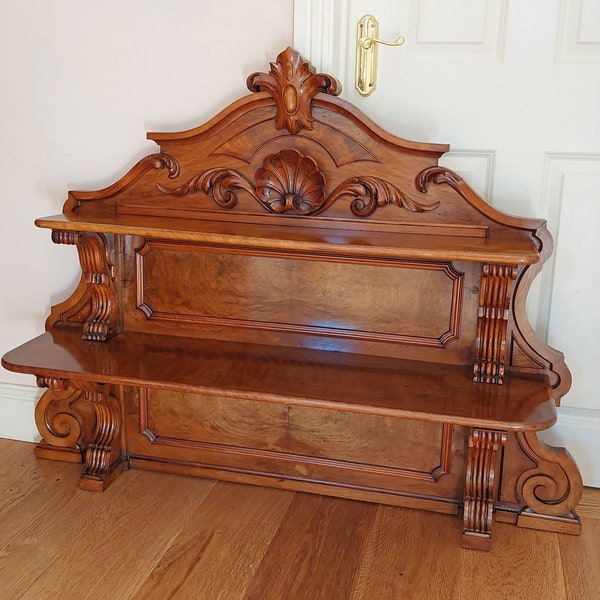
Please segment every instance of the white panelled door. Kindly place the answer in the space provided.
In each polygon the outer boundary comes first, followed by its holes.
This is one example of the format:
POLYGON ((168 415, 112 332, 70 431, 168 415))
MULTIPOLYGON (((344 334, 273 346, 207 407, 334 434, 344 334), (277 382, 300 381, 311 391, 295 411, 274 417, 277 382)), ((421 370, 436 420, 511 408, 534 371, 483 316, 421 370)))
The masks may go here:
POLYGON ((581 467, 585 484, 600 487, 600 395, 594 374, 600 363, 600 271, 594 264, 600 250, 600 2, 593 0, 295 0, 294 46, 316 69, 336 76, 342 83, 344 96, 380 125, 400 137, 435 143, 449 143, 452 151, 443 157, 443 163, 460 174, 496 208, 513 214, 546 218, 556 243, 554 255, 530 295, 529 318, 541 337, 564 352, 573 375, 573 388, 564 398, 557 425, 545 435, 550 443, 567 446, 581 467), (372 14, 379 23, 379 37, 389 41, 405 35, 405 45, 398 47, 379 46, 377 89, 366 98, 354 89, 356 25, 362 16, 372 14))

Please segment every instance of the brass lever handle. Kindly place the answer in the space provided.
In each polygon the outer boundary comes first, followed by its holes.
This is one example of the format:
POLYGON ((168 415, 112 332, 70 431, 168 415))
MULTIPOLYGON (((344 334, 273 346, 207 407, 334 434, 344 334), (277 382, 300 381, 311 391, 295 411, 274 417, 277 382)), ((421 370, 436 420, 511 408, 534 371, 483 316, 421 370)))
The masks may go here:
POLYGON ((366 36, 368 37, 359 37, 358 44, 367 51, 374 43, 390 46, 399 46, 405 43, 405 39, 403 36, 399 36, 396 40, 392 41, 385 41, 380 39, 366 36))
POLYGON ((377 65, 377 48, 378 44, 390 46, 401 46, 405 41, 405 37, 399 36, 396 40, 390 41, 381 40, 377 37, 378 33, 379 25, 376 19, 370 15, 365 15, 358 23, 357 29, 356 46, 356 76, 355 85, 360 94, 364 96, 371 94, 374 90, 376 85, 377 65))

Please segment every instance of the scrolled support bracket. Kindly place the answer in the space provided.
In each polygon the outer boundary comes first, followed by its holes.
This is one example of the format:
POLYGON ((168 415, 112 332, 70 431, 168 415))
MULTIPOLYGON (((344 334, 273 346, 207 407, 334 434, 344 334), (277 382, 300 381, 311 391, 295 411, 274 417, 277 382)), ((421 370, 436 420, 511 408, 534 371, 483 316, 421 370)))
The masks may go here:
POLYGON ((81 282, 71 298, 65 302, 53 308, 46 325, 48 329, 61 324, 82 323, 82 339, 92 341, 105 341, 121 331, 121 322, 115 287, 115 271, 107 238, 104 234, 54 230, 52 234, 53 243, 75 245, 78 251, 82 272, 81 282))
POLYGON ((80 482, 80 489, 92 491, 103 491, 123 469, 125 457, 122 451, 120 435, 121 429, 121 420, 119 407, 117 399, 112 393, 109 385, 83 381, 71 381, 71 387, 79 390, 84 398, 90 402, 94 409, 96 419, 96 423, 93 440, 86 449, 84 470, 80 482))
POLYGON ((490 550, 491 544, 494 502, 497 485, 496 473, 500 450, 506 444, 507 432, 473 428, 470 434, 468 448, 466 480, 463 504, 463 547, 484 550, 490 550))

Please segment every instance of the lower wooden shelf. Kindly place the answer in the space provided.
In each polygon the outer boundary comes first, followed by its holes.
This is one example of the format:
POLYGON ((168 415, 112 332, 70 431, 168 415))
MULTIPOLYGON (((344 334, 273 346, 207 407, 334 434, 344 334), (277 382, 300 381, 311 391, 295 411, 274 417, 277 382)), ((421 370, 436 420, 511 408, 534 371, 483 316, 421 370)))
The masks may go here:
POLYGON ((473 383, 471 367, 318 350, 124 332, 105 342, 82 341, 80 328, 65 327, 51 330, 3 356, 2 365, 14 371, 36 375, 39 386, 50 388, 36 407, 36 421, 44 439, 35 453, 41 457, 72 461, 79 451, 84 467, 80 487, 94 491, 104 490, 124 468, 142 468, 232 480, 446 512, 463 511, 463 546, 488 550, 495 510, 505 511, 518 525, 578 533, 580 525, 574 510, 582 488, 578 471, 565 451, 546 447, 537 440, 536 432, 550 427, 556 421, 556 408, 546 376, 509 373, 502 386, 473 383))
POLYGON ((549 428, 556 420, 556 410, 546 377, 542 375, 511 374, 503 385, 474 384, 470 367, 394 359, 303 348, 294 348, 136 333, 123 333, 105 342, 82 341, 80 331, 73 328, 62 328, 45 333, 5 355, 1 362, 6 369, 52 379, 76 380, 225 395, 293 405, 308 405, 354 412, 515 431, 537 431, 549 428))

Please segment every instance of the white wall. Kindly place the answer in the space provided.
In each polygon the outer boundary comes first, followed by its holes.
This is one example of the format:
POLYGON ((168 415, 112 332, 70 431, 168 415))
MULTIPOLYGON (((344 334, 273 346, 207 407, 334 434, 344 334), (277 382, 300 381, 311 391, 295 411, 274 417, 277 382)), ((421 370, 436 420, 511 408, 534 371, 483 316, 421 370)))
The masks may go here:
MULTIPOLYGON (((0 54, 1 58, 0 140, 0 203, 2 210, 0 221, 1 282, 0 287, 0 355, 41 332, 51 305, 68 297, 78 277, 77 253, 71 248, 52 245, 48 231, 34 228, 34 218, 59 213, 69 189, 96 189, 113 182, 141 157, 155 150, 155 144, 145 140, 145 131, 186 129, 201 123, 246 92, 245 79, 252 71, 264 71, 279 52, 292 43, 293 0, 104 0, 95 3, 76 0, 1 0, 0 5, 0 54)), ((2 369, 0 373, 0 436, 21 439, 34 439, 33 404, 36 394, 31 376, 18 376, 2 369)))

